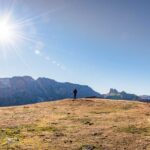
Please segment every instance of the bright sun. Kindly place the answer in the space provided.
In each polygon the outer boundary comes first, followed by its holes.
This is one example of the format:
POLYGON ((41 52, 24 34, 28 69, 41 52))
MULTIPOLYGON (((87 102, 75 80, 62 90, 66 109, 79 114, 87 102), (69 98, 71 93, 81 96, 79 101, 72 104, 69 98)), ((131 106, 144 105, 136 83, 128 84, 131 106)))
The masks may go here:
POLYGON ((11 11, 6 13, 5 13, 1 16, 0 17, 0 52, 4 53, 4 55, 8 55, 5 53, 11 52, 9 51, 14 51, 16 54, 20 49, 20 47, 24 45, 26 42, 31 43, 36 43, 37 35, 35 31, 34 23, 34 19, 36 19, 41 16, 32 17, 28 18, 23 17, 21 18, 17 18, 14 16, 13 15, 11 11))
POLYGON ((15 31, 13 25, 14 24, 12 24, 6 20, 0 20, 0 42, 5 43, 13 42, 14 39, 15 41, 15 31))

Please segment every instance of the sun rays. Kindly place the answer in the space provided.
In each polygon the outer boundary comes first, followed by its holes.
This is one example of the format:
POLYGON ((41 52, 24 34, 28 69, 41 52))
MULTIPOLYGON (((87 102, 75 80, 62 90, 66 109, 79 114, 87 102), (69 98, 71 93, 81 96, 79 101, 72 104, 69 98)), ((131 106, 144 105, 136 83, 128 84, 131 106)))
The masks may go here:
MULTIPOLYGON (((8 8, 4 9, 4 11, 0 10, 0 56, 5 62, 9 62, 11 57, 14 57, 20 63, 28 70, 31 72, 31 67, 26 59, 25 54, 26 56, 28 55, 27 50, 29 53, 29 55, 35 56, 38 58, 40 57, 48 63, 50 63, 55 66, 60 68, 61 70, 65 70, 65 67, 59 63, 53 63, 56 62, 54 59, 50 58, 49 54, 45 53, 46 50, 43 49, 48 49, 49 45, 46 45, 46 48, 45 45, 45 41, 49 41, 48 36, 49 28, 45 28, 41 30, 41 26, 43 25, 45 26, 49 23, 50 19, 55 12, 59 11, 60 8, 48 10, 42 12, 34 13, 30 12, 30 13, 25 10, 21 11, 19 15, 17 8, 18 8, 17 2, 16 4, 15 2, 11 4, 10 3, 8 8), (39 45, 41 42, 43 46, 39 45)), ((21 8, 25 8, 27 7, 23 7, 21 8)))
POLYGON ((15 35, 15 33, 13 32, 11 24, 10 24, 4 20, 2 21, 0 21, 0 42, 5 42, 3 43, 7 42, 6 43, 11 40, 13 40, 13 39, 15 35))
POLYGON ((22 45, 25 44, 23 45, 28 44, 26 45, 34 44, 42 38, 43 36, 42 34, 38 33, 35 22, 37 23, 38 21, 36 20, 40 20, 42 16, 47 15, 47 13, 40 14, 37 16, 27 17, 23 17, 23 16, 17 19, 16 20, 15 16, 12 11, 10 12, 5 12, 4 15, 0 15, 0 53, 4 56, 5 54, 5 58, 8 55, 9 51, 14 51, 16 54, 18 50, 21 49, 22 45), (33 31, 35 32, 32 32, 33 31))

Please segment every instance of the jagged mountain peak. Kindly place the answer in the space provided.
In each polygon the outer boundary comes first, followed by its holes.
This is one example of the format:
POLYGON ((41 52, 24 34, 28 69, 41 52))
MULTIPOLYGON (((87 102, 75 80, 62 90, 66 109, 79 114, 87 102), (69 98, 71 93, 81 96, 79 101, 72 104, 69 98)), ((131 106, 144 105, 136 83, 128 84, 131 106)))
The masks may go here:
POLYGON ((116 89, 112 88, 110 88, 109 94, 118 94, 119 93, 116 89))
POLYGON ((104 94, 104 98, 115 99, 119 99, 132 100, 139 100, 139 97, 137 95, 128 93, 124 91, 120 92, 119 92, 115 89, 111 88, 108 94, 104 94))

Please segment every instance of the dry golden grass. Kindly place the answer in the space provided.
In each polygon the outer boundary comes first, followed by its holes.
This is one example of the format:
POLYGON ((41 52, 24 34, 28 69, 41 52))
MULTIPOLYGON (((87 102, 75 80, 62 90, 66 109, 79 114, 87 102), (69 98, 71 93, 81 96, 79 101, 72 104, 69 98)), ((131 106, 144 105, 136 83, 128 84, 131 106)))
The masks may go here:
POLYGON ((8 107, 0 108, 0 149, 9 149, 44 150, 80 150, 84 149, 84 145, 92 145, 94 150, 150 150, 150 104, 146 103, 136 102, 122 101, 118 101, 99 99, 78 99, 74 101, 70 99, 62 100, 63 101, 48 102, 30 105, 12 107, 8 107))

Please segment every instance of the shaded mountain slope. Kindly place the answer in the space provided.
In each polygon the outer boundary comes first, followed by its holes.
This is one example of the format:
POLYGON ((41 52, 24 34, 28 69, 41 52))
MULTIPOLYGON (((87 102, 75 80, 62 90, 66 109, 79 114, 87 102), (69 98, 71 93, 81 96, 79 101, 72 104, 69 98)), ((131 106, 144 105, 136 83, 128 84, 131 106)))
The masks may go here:
POLYGON ((23 104, 34 103, 42 101, 53 100, 67 98, 71 98, 73 89, 76 88, 78 89, 78 96, 79 98, 84 97, 95 96, 99 97, 101 95, 100 94, 96 92, 88 86, 75 84, 71 83, 64 83, 58 82, 54 80, 46 78, 39 78, 36 80, 35 81, 32 77, 26 76, 22 77, 4 78, 2 78, 0 80, 0 106, 13 105, 18 105, 23 104))

